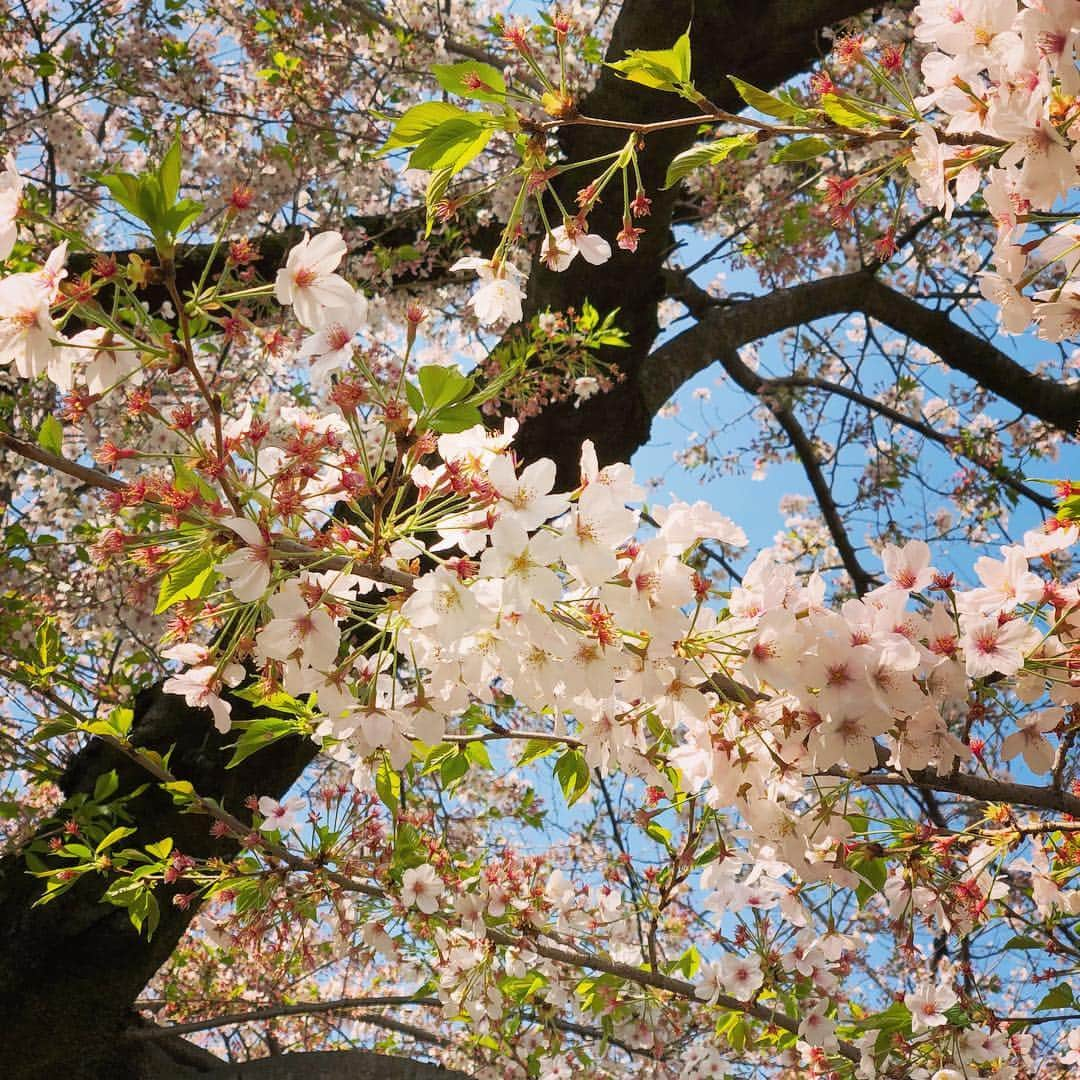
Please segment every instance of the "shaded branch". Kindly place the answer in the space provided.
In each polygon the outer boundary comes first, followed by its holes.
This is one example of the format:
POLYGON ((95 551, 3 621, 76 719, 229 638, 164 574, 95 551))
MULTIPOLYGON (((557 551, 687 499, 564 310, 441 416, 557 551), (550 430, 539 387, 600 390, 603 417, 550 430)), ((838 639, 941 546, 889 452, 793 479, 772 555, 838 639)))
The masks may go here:
POLYGON ((209 1030, 221 1027, 283 1017, 382 1006, 409 1005, 423 1005, 440 1006, 441 1002, 437 999, 407 996, 345 998, 330 1001, 302 1002, 292 1004, 278 1003, 241 1013, 225 1014, 207 1019, 174 1024, 135 1028, 126 1032, 126 1038, 138 1040, 154 1040, 209 1030))
POLYGON ((1027 414, 1072 435, 1080 417, 1080 384, 1065 385, 1034 373, 979 336, 953 322, 946 312, 929 308, 876 278, 872 273, 861 271, 805 283, 744 301, 718 301, 687 279, 669 275, 672 297, 685 303, 699 322, 654 351, 640 379, 646 406, 653 414, 686 381, 711 364, 723 348, 736 348, 798 325, 833 315, 862 313, 932 350, 945 364, 1027 414))
MULTIPOLYGON (((600 971, 641 985, 663 990, 677 997, 701 1003, 694 985, 686 981, 611 960, 575 949, 564 948, 542 941, 513 936, 502 931, 489 928, 486 936, 497 944, 527 949, 549 959, 575 967, 600 971)), ((755 1001, 744 1002, 725 994, 719 994, 715 1000, 720 1007, 752 1016, 765 1023, 795 1033, 798 1029, 798 1023, 784 1013, 769 1008, 755 1001)), ((859 1061, 859 1052, 850 1044, 841 1040, 839 1052, 850 1060, 859 1061)))
POLYGON ((368 1050, 353 1049, 337 1051, 313 1051, 276 1055, 239 1064, 225 1064, 209 1073, 212 1080, 326 1080, 468 1080, 468 1074, 427 1062, 376 1053, 368 1050))

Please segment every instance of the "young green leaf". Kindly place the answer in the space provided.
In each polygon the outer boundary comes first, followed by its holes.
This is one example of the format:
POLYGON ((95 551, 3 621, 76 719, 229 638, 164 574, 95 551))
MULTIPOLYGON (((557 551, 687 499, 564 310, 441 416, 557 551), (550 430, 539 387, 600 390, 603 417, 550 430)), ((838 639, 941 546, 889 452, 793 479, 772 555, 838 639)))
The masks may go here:
POLYGON ((429 236, 436 220, 436 209, 448 190, 450 182, 454 174, 454 167, 446 167, 433 172, 429 180, 425 195, 426 218, 425 227, 425 237, 429 236))
POLYGON ((736 76, 727 76, 740 96, 747 105, 759 112, 779 119, 790 120, 796 119, 803 111, 799 107, 776 96, 758 88, 736 76))
POLYGON ((177 132, 163 158, 158 171, 158 177, 164 200, 165 209, 171 209, 176 203, 180 186, 182 159, 181 143, 179 133, 177 132))
POLYGON ((874 125, 879 122, 879 118, 873 113, 860 107, 848 99, 844 99, 834 94, 825 94, 822 98, 822 106, 827 116, 836 124, 850 128, 860 128, 874 125))
POLYGON ((205 596, 212 586, 216 575, 213 556, 208 550, 200 549, 189 554, 167 572, 160 583, 158 600, 155 609, 155 614, 160 614, 179 601, 205 596))
POLYGON ((568 806, 572 806, 588 792, 590 784, 589 769, 581 750, 567 750, 556 763, 555 774, 563 791, 568 806))
POLYGON ((44 419, 37 435, 37 442, 40 447, 57 456, 62 456, 63 450, 63 427, 60 421, 50 413, 44 419))
POLYGON ((492 65, 474 60, 468 60, 446 65, 433 65, 432 72, 443 89, 455 95, 480 101, 500 103, 505 99, 506 89, 505 79, 500 71, 492 65))
POLYGON ((776 163, 799 162, 814 159, 830 151, 831 147, 827 141, 815 136, 792 140, 778 149, 772 156, 772 161, 776 163))
POLYGON ((688 33, 683 33, 671 48, 663 50, 629 50, 625 59, 606 64, 624 79, 655 89, 679 93, 691 80, 691 47, 688 33))
POLYGON ((455 367, 440 365, 427 365, 418 370, 418 379, 425 407, 432 412, 461 399, 468 395, 472 389, 472 380, 462 375, 455 367))
POLYGON ((677 155, 669 164, 663 187, 666 190, 699 168, 722 162, 733 152, 756 143, 757 139, 756 133, 750 132, 719 139, 712 143, 693 147, 677 155))
POLYGON ((430 131, 409 157, 409 167, 424 170, 434 170, 449 168, 455 173, 461 170, 484 149, 492 134, 491 129, 483 127, 471 119, 461 118, 446 121, 430 131))
POLYGON ((382 148, 382 152, 404 147, 416 146, 432 131, 446 121, 467 118, 471 114, 459 107, 445 102, 424 102, 411 108, 397 120, 388 139, 382 148))

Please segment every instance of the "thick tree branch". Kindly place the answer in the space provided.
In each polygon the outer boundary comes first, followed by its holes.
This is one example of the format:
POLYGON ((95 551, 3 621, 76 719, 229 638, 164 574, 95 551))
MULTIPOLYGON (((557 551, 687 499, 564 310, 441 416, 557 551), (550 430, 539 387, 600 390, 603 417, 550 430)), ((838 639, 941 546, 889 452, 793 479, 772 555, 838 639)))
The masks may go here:
POLYGON ((1048 786, 1030 785, 960 772, 940 776, 933 769, 913 770, 908 776, 873 773, 858 776, 858 781, 869 786, 895 785, 916 787, 939 792, 958 794, 986 803, 999 803, 1058 812, 1080 818, 1080 799, 1066 791, 1048 786))
POLYGON ((408 996, 384 996, 344 998, 327 1001, 303 1002, 290 1004, 278 1003, 240 1013, 229 1013, 202 1020, 166 1025, 134 1028, 126 1034, 128 1038, 137 1040, 158 1039, 210 1030, 221 1027, 283 1017, 387 1006, 416 1005, 441 1006, 439 999, 408 996))
POLYGON ((640 381, 646 406, 653 412, 690 378, 713 362, 722 348, 735 348, 816 319, 848 313, 863 313, 932 350, 949 368, 966 376, 1029 415, 1074 436, 1080 414, 1080 384, 1066 385, 1033 373, 981 337, 954 323, 944 311, 934 310, 877 279, 872 273, 861 271, 813 281, 744 301, 724 302, 714 300, 691 282, 674 283, 673 296, 686 302, 700 321, 653 352, 640 381))
MULTIPOLYGON (((496 245, 501 234, 501 224, 494 221, 481 225, 467 221, 449 235, 442 231, 433 233, 419 269, 412 258, 404 258, 396 270, 391 262, 391 286, 395 288, 423 287, 465 280, 449 274, 449 266, 464 250, 474 248, 489 252, 496 245)), ((382 214, 349 217, 338 227, 359 237, 350 248, 348 261, 355 261, 378 248, 391 253, 416 244, 424 235, 425 211, 423 207, 407 207, 382 214)), ((301 240, 306 230, 299 225, 248 237, 261 255, 256 267, 264 277, 272 280, 278 267, 283 265, 290 249, 301 240)), ((175 261, 176 288, 185 296, 200 279, 214 249, 211 242, 181 245, 175 261)), ((154 310, 171 298, 159 271, 152 269, 148 285, 139 291, 139 298, 154 310)), ((160 260, 153 248, 141 247, 104 252, 122 267, 135 255, 154 268, 160 260)), ((68 257, 68 269, 73 274, 80 274, 94 267, 95 253, 77 250, 68 257)), ((222 272, 228 252, 226 244, 215 256, 211 268, 212 272, 222 272)), ((378 279, 371 284, 379 291, 387 287, 387 282, 378 279)))
POLYGON ((343 1050, 293 1053, 263 1058, 241 1064, 225 1064, 207 1074, 211 1080, 468 1080, 468 1074, 426 1062, 380 1054, 365 1050, 343 1050))

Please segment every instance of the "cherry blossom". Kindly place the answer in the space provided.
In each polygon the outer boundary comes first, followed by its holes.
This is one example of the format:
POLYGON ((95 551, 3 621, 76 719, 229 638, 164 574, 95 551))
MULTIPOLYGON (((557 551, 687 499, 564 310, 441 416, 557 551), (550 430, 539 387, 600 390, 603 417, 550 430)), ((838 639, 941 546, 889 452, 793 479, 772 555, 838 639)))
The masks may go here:
POLYGON ((439 899, 446 887, 432 865, 425 863, 417 867, 407 869, 402 876, 401 897, 402 903, 408 906, 414 906, 424 914, 432 915, 439 909, 439 899))
POLYGON ((33 274, 15 274, 0 281, 0 364, 13 364, 17 373, 24 378, 33 378, 46 373, 55 354, 51 339, 57 335, 49 313, 48 297, 33 274))
POLYGON ((310 330, 320 330, 329 317, 328 312, 351 307, 357 302, 353 288, 335 271, 348 250, 341 234, 333 230, 311 237, 306 234, 303 240, 290 250, 285 266, 278 271, 275 284, 275 296, 279 303, 292 306, 298 320, 310 330))
POLYGON ((1002 745, 1001 753, 1004 760, 1011 760, 1021 754, 1028 767, 1035 773, 1045 773, 1050 771, 1054 762, 1054 748, 1042 736, 1046 733, 1054 730, 1063 721, 1064 711, 1060 707, 1043 710, 1021 720, 1018 730, 1007 736, 1002 745))
POLYGON ((945 1014, 958 1000, 957 995, 949 985, 923 982, 916 990, 905 995, 904 1002, 911 1014, 913 1032, 917 1033, 924 1030, 944 1025, 947 1021, 945 1014))
POLYGON ((305 339, 298 352, 298 356, 314 358, 310 367, 312 378, 318 381, 326 380, 329 373, 346 366, 351 359, 357 335, 368 323, 367 300, 360 294, 355 294, 347 305, 325 309, 320 316, 321 327, 305 339))
POLYGON ((25 182, 18 172, 13 155, 7 154, 4 171, 0 173, 0 261, 6 260, 11 254, 17 238, 17 220, 25 182))
POLYGON ((258 801, 258 810, 264 819, 259 828, 264 831, 272 831, 276 830, 285 831, 296 828, 306 813, 306 805, 303 799, 299 797, 280 802, 269 796, 261 796, 258 801))
POLYGON ((561 272, 567 269, 575 257, 580 254, 585 261, 593 265, 601 265, 611 258, 611 247, 607 240, 596 234, 585 233, 579 228, 569 229, 563 224, 546 234, 542 247, 541 257, 547 267, 552 270, 561 272))
MULTIPOLYGON (((260 631, 257 637, 257 647, 264 657, 285 661, 297 654, 311 667, 323 670, 332 667, 338 652, 340 635, 332 617, 321 607, 313 608, 303 596, 298 582, 291 580, 285 582, 269 600, 269 606, 274 617, 260 631)), ((252 568, 244 575, 245 584, 253 588, 262 580, 262 571, 252 568)), ((255 557, 245 552, 244 566, 250 567, 255 557)))
POLYGON ((223 524, 239 535, 247 546, 237 550, 223 560, 217 567, 218 571, 230 579, 230 586, 234 596, 243 603, 261 599, 269 586, 271 577, 269 544, 259 527, 249 519, 230 517, 222 520, 223 524))
POLYGON ((450 267, 450 271, 465 270, 476 270, 482 283, 470 299, 469 303, 481 325, 489 326, 503 321, 513 323, 522 319, 522 303, 524 296, 521 285, 524 275, 511 264, 504 262, 495 267, 490 260, 467 257, 458 260, 450 267))
MULTIPOLYGON (((232 705, 219 695, 224 680, 214 665, 203 665, 191 668, 166 680, 163 685, 164 692, 183 696, 187 705, 196 708, 208 708, 212 712, 215 726, 219 732, 225 733, 230 730, 232 705)), ((243 672, 240 668, 239 678, 243 678, 243 672)))

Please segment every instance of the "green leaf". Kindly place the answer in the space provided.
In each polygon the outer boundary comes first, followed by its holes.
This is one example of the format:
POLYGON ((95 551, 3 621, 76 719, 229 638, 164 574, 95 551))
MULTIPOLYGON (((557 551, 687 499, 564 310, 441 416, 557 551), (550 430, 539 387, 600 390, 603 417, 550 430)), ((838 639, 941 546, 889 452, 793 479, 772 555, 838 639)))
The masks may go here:
POLYGON ((772 155, 773 163, 800 162, 814 159, 830 151, 832 146, 825 140, 815 136, 794 140, 781 147, 772 155))
POLYGON ((1035 1007, 1035 1011, 1046 1011, 1073 1007, 1076 1002, 1071 986, 1066 983, 1061 983, 1048 992, 1035 1007))
POLYGON ((472 391, 472 379, 461 374, 456 367, 439 365, 427 365, 418 370, 418 379, 424 403, 429 411, 434 412, 445 406, 462 399, 472 391))
POLYGON ((95 177, 110 193, 119 205, 136 217, 140 216, 138 207, 139 187, 139 181, 134 175, 122 172, 113 174, 99 175, 95 177))
POLYGON ((171 837, 166 837, 157 843, 145 845, 147 852, 156 857, 163 860, 167 858, 173 849, 173 841, 171 837))
POLYGON ((401 777, 391 766, 388 755, 384 754, 377 770, 375 779, 377 795, 390 811, 392 815, 396 815, 400 804, 401 788, 401 777))
POLYGON ((95 781, 93 796, 93 801, 99 803, 104 802, 118 790, 119 782, 116 770, 112 769, 105 773, 100 774, 95 781))
POLYGON ((695 946, 691 945, 675 963, 674 968, 680 971, 686 979, 693 980, 700 968, 701 960, 701 956, 695 946))
POLYGON ((672 835, 670 830, 661 825, 654 819, 650 819, 645 828, 646 835, 670 849, 672 835))
POLYGON ((1016 935, 1004 944, 1004 949, 1009 950, 1041 950, 1045 948, 1045 944, 1037 939, 1028 935, 1016 935))
POLYGON ((63 650, 59 632, 55 618, 47 617, 38 626, 35 633, 35 642, 37 653, 41 663, 42 673, 57 667, 63 659, 63 650))
POLYGON ((518 767, 522 767, 538 759, 552 754, 559 748, 559 744, 550 741, 531 739, 526 744, 523 752, 517 763, 518 767))
POLYGON ((468 773, 470 763, 469 758, 464 752, 459 751, 443 759, 440 766, 440 778, 444 787, 449 789, 464 777, 468 773))
POLYGON ((629 50, 625 59, 606 64, 623 78, 651 88, 680 93, 683 86, 691 82, 691 47, 688 33, 684 32, 670 49, 660 50, 629 50))
POLYGON ((458 752, 458 747, 449 743, 441 743, 428 750, 420 775, 429 775, 441 767, 442 762, 458 752))
POLYGON ((226 767, 232 770, 254 753, 284 738, 297 733, 303 729, 304 725, 296 719, 274 716, 258 717, 247 724, 236 742, 233 755, 226 767))
POLYGON ((136 930, 141 932, 142 928, 146 925, 148 939, 152 937, 160 921, 160 910, 156 899, 151 891, 147 890, 132 901, 128 907, 129 917, 136 930))
POLYGON ((862 879, 855 891, 860 908, 864 906, 872 896, 881 891, 884 886, 887 875, 887 862, 883 859, 868 859, 860 855, 854 855, 848 861, 848 866, 858 874, 862 879))
POLYGON ((791 120, 797 118, 803 111, 799 107, 776 96, 758 88, 736 76, 728 75, 729 79, 745 103, 760 113, 784 120, 791 120))
POLYGON ((757 143, 757 133, 751 132, 726 137, 711 143, 693 147, 677 155, 669 164, 663 188, 668 189, 695 170, 713 164, 718 164, 727 158, 732 152, 757 143))
POLYGON ((453 167, 447 167, 433 172, 429 180, 425 195, 426 217, 425 237, 429 236, 436 220, 435 216, 437 205, 444 197, 454 173, 453 167))
POLYGON ((187 780, 178 780, 160 784, 161 788, 170 794, 174 805, 183 807, 189 805, 195 801, 196 796, 193 784, 187 780))
POLYGON ((555 774, 563 791, 568 806, 572 806, 586 794, 590 785, 589 769, 581 750, 572 749, 565 752, 560 758, 555 767, 555 774))
POLYGON ((687 83, 691 80, 691 68, 692 60, 689 30, 686 30, 677 40, 671 50, 675 60, 675 70, 682 82, 687 83))
POLYGON ((120 840, 135 833, 137 830, 133 827, 117 827, 110 832, 95 848, 95 854, 99 855, 120 840))
POLYGON ((161 581, 155 614, 160 614, 176 603, 184 600, 202 597, 210 590, 215 576, 213 555, 205 549, 200 549, 189 554, 167 572, 161 581))
POLYGON ((424 170, 434 170, 449 168, 455 173, 461 170, 483 150, 492 135, 491 129, 483 127, 471 119, 463 118, 446 121, 428 133, 409 157, 409 167, 424 170))
POLYGON ((204 208, 203 204, 188 198, 183 198, 165 213, 163 220, 165 231, 173 236, 178 236, 199 218, 204 208))
POLYGON ((835 123, 844 127, 857 128, 874 125, 880 122, 880 118, 873 113, 860 107, 849 100, 841 98, 834 94, 824 94, 822 98, 822 106, 827 116, 835 123))
POLYGON ((857 1022, 854 1026, 858 1031, 879 1030, 884 1032, 899 1033, 909 1032, 911 1024, 911 1014, 904 1002, 894 1002, 883 1012, 871 1015, 857 1022))
POLYGON ((126 876, 117 879, 111 883, 102 896, 101 900, 120 907, 128 907, 135 901, 139 894, 145 891, 148 886, 144 880, 130 876, 126 876))
POLYGON ((44 419, 37 435, 37 443, 43 449, 57 456, 63 456, 63 424, 54 416, 50 413, 44 419))
POLYGON ((178 130, 164 156, 158 170, 158 176, 166 210, 172 208, 176 203, 179 192, 181 173, 182 157, 180 136, 178 130))
POLYGON ((483 741, 476 741, 474 742, 465 744, 464 752, 468 760, 472 763, 482 768, 490 771, 494 769, 487 747, 483 741))
POLYGON ((446 65, 434 65, 432 71, 441 87, 451 93, 463 97, 483 101, 500 103, 505 99, 506 83, 502 73, 492 65, 478 61, 469 60, 446 65), (484 85, 480 87, 474 86, 478 82, 484 85))
POLYGON ((429 426, 435 431, 441 434, 450 434, 464 431, 483 422, 483 417, 478 407, 465 402, 445 407, 430 421, 429 426))
POLYGON ((411 108, 397 120, 388 139, 382 148, 382 153, 397 148, 416 146, 432 131, 447 120, 466 118, 470 116, 469 112, 454 105, 442 102, 424 102, 411 108))

